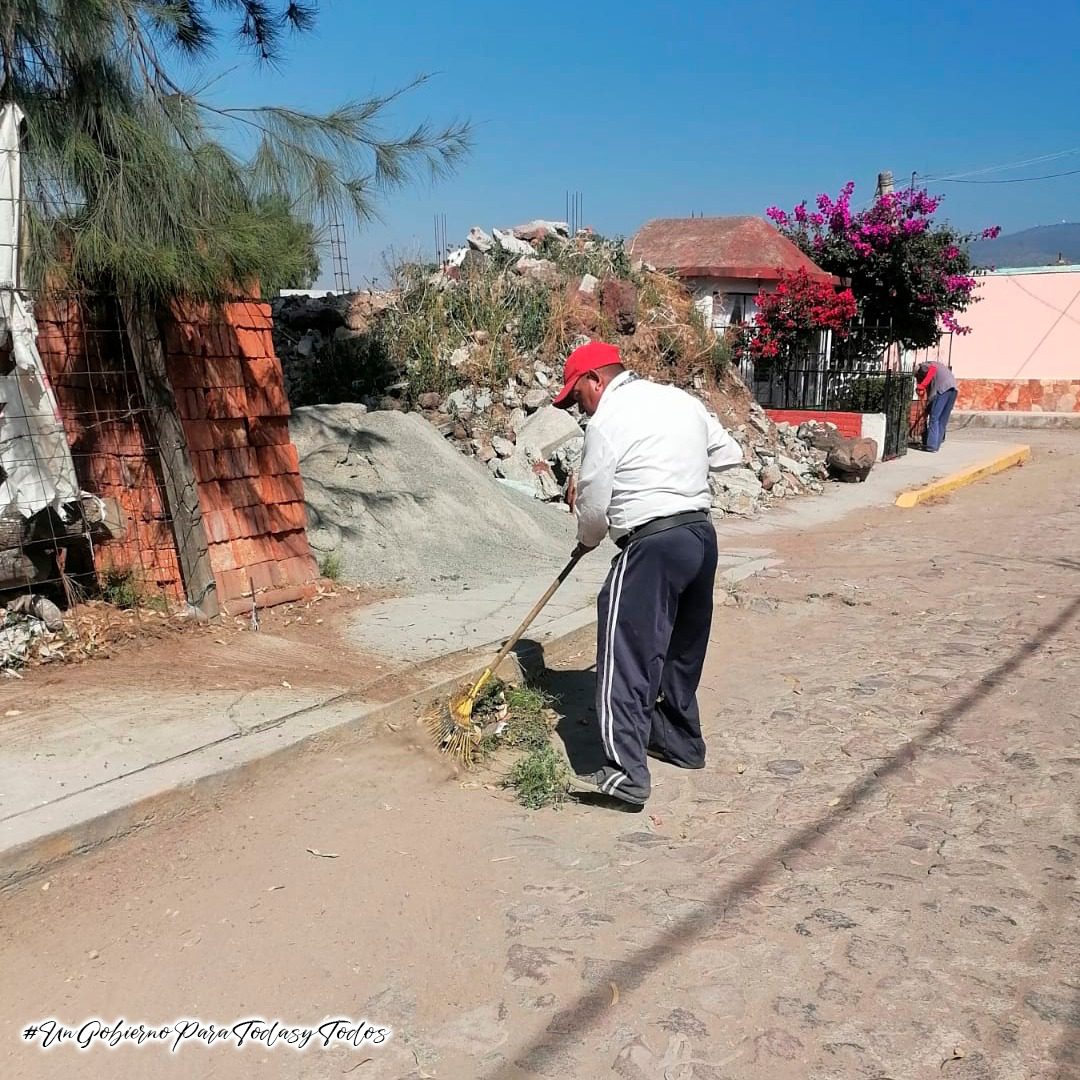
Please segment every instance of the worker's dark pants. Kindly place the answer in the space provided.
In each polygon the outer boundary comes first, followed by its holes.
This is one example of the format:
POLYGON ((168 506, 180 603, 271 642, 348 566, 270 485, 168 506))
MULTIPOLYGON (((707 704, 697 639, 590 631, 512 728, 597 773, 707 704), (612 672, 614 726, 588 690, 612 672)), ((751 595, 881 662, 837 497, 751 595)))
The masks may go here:
POLYGON ((651 791, 645 751, 651 747, 674 763, 695 769, 704 765, 705 753, 696 698, 711 629, 717 550, 716 534, 710 522, 695 522, 631 541, 614 562, 598 601, 598 631, 596 708, 607 765, 602 770, 601 790, 630 802, 644 802, 651 791))
POLYGON ((926 439, 926 450, 931 451, 937 451, 945 439, 946 428, 957 397, 957 389, 951 389, 935 396, 929 403, 926 439))

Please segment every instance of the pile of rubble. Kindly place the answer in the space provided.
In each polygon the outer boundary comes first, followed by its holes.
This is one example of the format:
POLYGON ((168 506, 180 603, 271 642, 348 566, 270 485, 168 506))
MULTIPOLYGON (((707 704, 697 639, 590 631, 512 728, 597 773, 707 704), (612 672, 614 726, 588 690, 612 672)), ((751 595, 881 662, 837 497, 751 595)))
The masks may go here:
POLYGON ((797 429, 786 423, 775 425, 757 402, 749 406, 747 422, 732 429, 731 433, 743 448, 745 465, 714 474, 711 480, 714 513, 750 517, 781 499, 822 492, 828 476, 827 451, 814 448, 812 439, 820 425, 813 423, 801 424, 797 429))
POLYGON ((64 618, 58 607, 48 599, 38 595, 24 594, 13 599, 4 607, 0 607, 0 671, 5 675, 11 675, 26 664, 34 654, 43 659, 51 658, 51 644, 64 628, 64 618))
POLYGON ((560 383, 562 357, 577 343, 602 336, 619 344, 628 365, 649 376, 675 382, 704 400, 743 447, 745 464, 713 477, 715 512, 748 517, 782 499, 820 492, 830 475, 828 427, 774 425, 733 370, 715 360, 716 337, 698 319, 690 296, 679 283, 640 264, 632 266, 620 245, 583 230, 573 237, 564 222, 536 220, 512 229, 471 229, 464 245, 450 252, 442 265, 403 285, 403 293, 361 293, 315 298, 286 297, 275 304, 275 336, 290 388, 302 377, 305 364, 329 344, 363 335, 383 317, 383 342, 400 343, 402 324, 394 319, 434 296, 442 297, 424 310, 422 351, 441 373, 435 384, 456 387, 446 392, 419 392, 409 378, 412 359, 399 360, 404 369, 387 373, 379 391, 352 399, 372 410, 417 410, 463 453, 478 460, 500 482, 545 502, 562 501, 569 476, 580 462, 587 420, 554 408, 550 402, 560 383), (549 293, 544 307, 550 332, 525 347, 518 332, 519 308, 487 310, 484 326, 472 325, 476 292, 464 292, 455 304, 446 301, 454 289, 475 290, 479 281, 493 304, 521 294, 520 282, 549 293), (442 320, 433 343, 428 322, 442 320))

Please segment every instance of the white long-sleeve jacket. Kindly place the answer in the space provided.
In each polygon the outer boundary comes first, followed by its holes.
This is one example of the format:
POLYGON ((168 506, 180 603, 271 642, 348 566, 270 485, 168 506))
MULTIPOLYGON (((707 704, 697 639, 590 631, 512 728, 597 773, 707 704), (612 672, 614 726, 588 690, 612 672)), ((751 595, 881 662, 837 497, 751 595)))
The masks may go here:
POLYGON ((740 464, 744 458, 740 446, 698 399, 677 388, 637 378, 627 371, 609 383, 588 425, 577 485, 576 509, 579 543, 594 548, 609 531, 614 540, 651 520, 693 510, 709 510, 712 500, 708 479, 709 470, 740 464))

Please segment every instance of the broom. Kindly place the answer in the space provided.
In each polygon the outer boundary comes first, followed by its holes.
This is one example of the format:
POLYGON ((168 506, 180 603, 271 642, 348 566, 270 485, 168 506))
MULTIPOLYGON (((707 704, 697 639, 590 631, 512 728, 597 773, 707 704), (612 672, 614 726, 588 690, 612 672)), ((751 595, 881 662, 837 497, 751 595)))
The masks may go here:
POLYGON ((482 724, 473 719, 473 710, 480 695, 502 663, 540 612, 572 571, 585 552, 577 548, 562 570, 477 680, 427 718, 426 724, 433 739, 444 752, 467 765, 471 763, 473 750, 480 738, 482 724))

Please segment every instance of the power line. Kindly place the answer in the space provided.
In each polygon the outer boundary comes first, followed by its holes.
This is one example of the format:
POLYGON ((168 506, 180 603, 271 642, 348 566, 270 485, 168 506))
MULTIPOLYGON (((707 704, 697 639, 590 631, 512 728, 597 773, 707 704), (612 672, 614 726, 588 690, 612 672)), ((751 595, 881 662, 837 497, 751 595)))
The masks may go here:
POLYGON ((939 177, 923 177, 922 179, 936 183, 979 184, 992 184, 996 185, 1009 184, 1015 184, 1047 180, 1076 175, 1080 175, 1080 169, 1039 176, 1002 179, 966 179, 939 177))
POLYGON ((1011 170, 1060 159, 1080 152, 1080 147, 1075 147, 1014 162, 981 167, 976 169, 950 173, 941 177, 932 173, 924 174, 930 179, 952 180, 982 175, 987 173, 1011 170))

